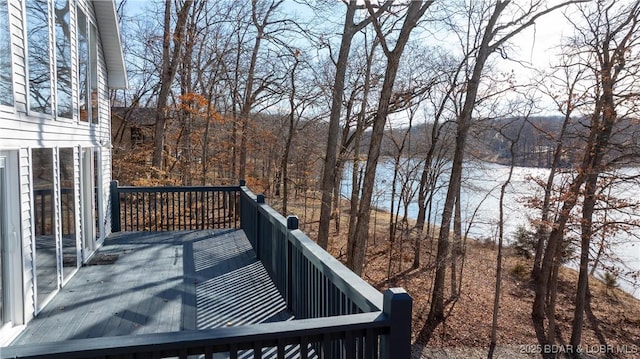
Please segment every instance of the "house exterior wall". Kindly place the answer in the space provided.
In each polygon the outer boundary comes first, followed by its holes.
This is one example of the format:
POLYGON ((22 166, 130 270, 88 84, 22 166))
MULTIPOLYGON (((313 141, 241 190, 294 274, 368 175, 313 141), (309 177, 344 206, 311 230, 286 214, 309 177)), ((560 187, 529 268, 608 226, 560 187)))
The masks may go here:
MULTIPOLYGON (((10 53, 0 52, 5 59, 10 55, 13 105, 9 106, 0 104, 0 156, 15 157, 16 171, 7 171, 7 176, 15 177, 15 188, 8 189, 17 193, 17 210, 10 219, 19 225, 19 239, 21 251, 21 266, 12 273, 19 284, 23 301, 13 305, 22 308, 22 317, 14 319, 10 326, 0 322, 0 346, 7 344, 19 331, 47 302, 38 297, 36 281, 38 267, 35 223, 34 186, 33 149, 52 148, 53 184, 52 203, 54 238, 57 248, 57 289, 65 284, 69 278, 63 277, 61 219, 63 215, 61 205, 60 148, 73 148, 74 221, 78 258, 88 259, 111 231, 109 204, 109 184, 111 180, 111 135, 108 73, 105 56, 112 56, 103 52, 100 30, 93 2, 89 0, 69 0, 69 26, 67 35, 70 43, 70 72, 71 92, 65 93, 71 95, 72 116, 65 118, 56 115, 56 105, 61 97, 57 92, 55 36, 56 27, 53 13, 54 5, 65 2, 60 0, 42 0, 39 4, 47 8, 49 25, 43 31, 49 31, 51 98, 51 114, 44 114, 30 110, 28 22, 27 16, 27 0, 0 0, 0 6, 6 6, 9 24, 0 24, 0 33, 9 30, 10 42, 10 53), (84 13, 90 26, 94 26, 96 31, 97 78, 94 96, 88 94, 97 104, 97 123, 90 118, 86 121, 81 120, 80 79, 79 72, 82 68, 78 63, 81 50, 78 39, 78 12, 84 13), (98 238, 91 238, 95 243, 87 248, 87 228, 95 224, 98 238), (98 191, 95 198, 88 198, 86 193, 94 193, 91 189, 82 194, 81 187, 96 186, 98 191), (83 153, 92 153, 95 158, 89 167, 82 160, 83 153), (93 203, 96 210, 84 210, 93 203), (83 171, 97 171, 83 176, 83 171), (93 217, 96 212, 100 215, 98 219, 93 217)), ((87 89, 91 90, 92 85, 87 83, 87 89)), ((108 30, 104 35, 113 36, 108 30)))

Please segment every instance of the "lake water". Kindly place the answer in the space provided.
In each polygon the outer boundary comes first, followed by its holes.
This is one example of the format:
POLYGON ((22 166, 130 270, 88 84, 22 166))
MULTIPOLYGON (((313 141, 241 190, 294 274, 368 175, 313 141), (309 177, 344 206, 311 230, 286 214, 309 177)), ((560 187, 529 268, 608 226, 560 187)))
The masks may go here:
MULTIPOLYGON (((463 174, 463 185, 461 190, 463 226, 463 231, 467 231, 472 238, 497 240, 498 234, 499 199, 501 187, 508 177, 509 167, 497 164, 482 162, 471 162, 466 164, 463 174)), ((530 220, 541 217, 539 211, 526 206, 527 199, 532 197, 543 198, 543 189, 529 178, 542 178, 544 183, 549 173, 549 169, 524 167, 515 167, 510 183, 506 190, 504 204, 504 227, 505 239, 508 243, 519 226, 529 226, 530 220)), ((624 264, 620 269, 621 273, 628 273, 628 275, 621 275, 618 282, 623 289, 640 299, 640 284, 630 276, 634 273, 640 273, 640 228, 636 228, 632 235, 616 233, 614 251, 624 264)), ((385 161, 377 168, 376 183, 372 204, 379 208, 390 209, 391 186, 393 178, 393 161, 385 161)), ((447 172, 440 181, 440 188, 435 194, 433 203, 432 222, 440 224, 441 211, 446 195, 447 172)), ((640 184, 619 184, 612 186, 611 192, 621 198, 632 200, 640 200, 640 184)), ((347 166, 341 190, 342 194, 348 198, 351 190, 350 174, 351 168, 347 166)), ((409 218, 416 218, 418 213, 417 196, 407 207, 409 218)), ((622 219, 640 220, 640 212, 626 214, 614 214, 622 219)), ((618 171, 626 175, 640 175, 640 168, 626 168, 618 171)), ((557 183, 568 180, 568 175, 557 176, 557 183)), ((417 189, 417 180, 411 182, 417 189)), ((401 205, 400 214, 405 210, 401 205)), ((568 264, 575 267, 576 263, 568 264)))

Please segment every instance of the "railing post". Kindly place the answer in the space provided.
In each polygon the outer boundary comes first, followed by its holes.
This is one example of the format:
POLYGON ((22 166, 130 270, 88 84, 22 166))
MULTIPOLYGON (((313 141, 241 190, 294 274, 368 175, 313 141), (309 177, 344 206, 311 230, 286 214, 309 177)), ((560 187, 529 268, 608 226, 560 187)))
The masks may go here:
MULTIPOLYGON (((242 197, 244 192, 243 187, 246 187, 246 182, 244 179, 240 179, 242 180, 239 180, 239 187, 237 199, 237 205, 236 210, 238 211, 240 219, 240 228, 244 230, 242 220, 245 216, 246 212, 243 211, 247 210, 249 209, 244 209, 242 205, 242 197)), ((237 229, 237 221, 235 223, 237 229)))
MULTIPOLYGON (((293 311, 294 307, 293 298, 293 244, 289 237, 292 233, 288 233, 286 239, 286 261, 285 265, 286 275, 286 296, 285 296, 287 307, 289 310, 293 311)), ((293 215, 289 215, 286 220, 287 224, 287 228, 289 232, 293 230, 299 229, 299 220, 297 216, 293 215)))
POLYGON ((297 216, 293 215, 289 215, 287 218, 287 229, 290 230, 294 230, 299 228, 299 220, 297 216))
POLYGON ((381 359, 402 358, 411 358, 411 332, 412 310, 412 298, 403 288, 391 288, 384 291, 383 304, 383 312, 389 317, 390 323, 390 333, 382 339, 381 348, 382 352, 381 359))
POLYGON ((261 234, 260 221, 260 206, 265 203, 265 198, 264 194, 259 194, 256 196, 255 219, 255 241, 254 239, 255 246, 254 251, 255 249, 257 259, 262 260, 260 253, 260 244, 261 246, 260 240, 261 234))
POLYGON ((121 208, 120 205, 120 199, 118 187, 118 181, 113 179, 110 183, 110 188, 111 210, 111 226, 112 232, 121 232, 120 213, 121 208))

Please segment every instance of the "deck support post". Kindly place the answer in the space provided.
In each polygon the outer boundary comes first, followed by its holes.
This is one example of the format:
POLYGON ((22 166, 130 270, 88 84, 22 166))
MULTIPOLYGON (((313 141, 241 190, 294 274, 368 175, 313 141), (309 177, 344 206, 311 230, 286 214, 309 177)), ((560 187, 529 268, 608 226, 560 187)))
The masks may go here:
POLYGON ((382 338, 381 347, 381 359, 404 358, 411 358, 411 333, 412 311, 412 298, 403 288, 391 288, 384 291, 383 304, 383 312, 389 317, 390 323, 390 334, 382 338))
POLYGON ((120 213, 121 209, 120 204, 120 197, 118 189, 118 181, 113 179, 110 183, 110 189, 111 211, 111 232, 121 232, 120 213))

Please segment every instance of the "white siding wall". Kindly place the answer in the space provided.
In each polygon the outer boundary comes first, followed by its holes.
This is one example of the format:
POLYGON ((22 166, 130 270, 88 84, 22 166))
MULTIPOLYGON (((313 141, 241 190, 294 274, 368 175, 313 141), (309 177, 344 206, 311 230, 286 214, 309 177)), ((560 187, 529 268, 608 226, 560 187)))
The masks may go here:
MULTIPOLYGON (((9 18, 11 38, 14 102, 14 107, 0 106, 0 149, 19 149, 20 218, 21 224, 23 263, 23 282, 25 317, 27 323, 34 315, 35 308, 34 287, 34 235, 32 185, 32 169, 31 148, 54 148, 55 167, 58 166, 58 147, 74 147, 74 166, 76 213, 76 231, 79 243, 82 232, 80 216, 83 212, 81 204, 80 185, 81 148, 101 148, 98 173, 102 190, 101 201, 103 217, 101 221, 102 238, 111 232, 109 194, 109 187, 111 178, 110 121, 109 91, 107 81, 107 73, 102 46, 98 46, 98 78, 99 124, 92 124, 78 120, 78 86, 73 86, 74 119, 57 119, 51 116, 31 116, 27 110, 28 84, 24 12, 25 8, 24 0, 10 0, 9 5, 9 18)), ((70 15, 72 44, 71 48, 72 66, 72 79, 75 84, 78 80, 77 60, 78 56, 76 23, 77 11, 85 11, 91 24, 97 25, 92 3, 88 0, 71 0, 70 15)), ((56 169, 56 192, 58 196, 59 173, 56 169)), ((60 208, 56 206, 58 227, 60 219, 59 214, 60 208)), ((53 32, 53 23, 49 29, 53 32)), ((101 36, 98 32, 98 43, 101 36)))
MULTIPOLYGON (((106 81, 107 77, 103 50, 100 45, 98 51, 98 67, 99 121, 98 125, 79 121, 76 111, 73 120, 63 119, 56 119, 51 116, 29 116, 27 109, 27 100, 28 94, 26 60, 26 45, 23 16, 24 10, 24 1, 10 1, 9 7, 12 39, 15 104, 14 108, 0 108, 0 137, 3 148, 38 147, 60 147, 75 144, 87 147, 108 146, 110 142, 110 116, 109 92, 106 81)), ((73 81, 78 82, 76 62, 78 51, 75 41, 76 37, 76 15, 78 10, 84 11, 92 23, 96 24, 93 6, 88 0, 78 0, 77 6, 71 6, 70 17, 72 28, 72 77, 73 81)), ((74 85, 73 92, 73 105, 78 107, 78 88, 74 85)))

